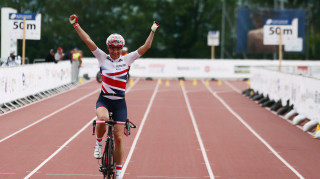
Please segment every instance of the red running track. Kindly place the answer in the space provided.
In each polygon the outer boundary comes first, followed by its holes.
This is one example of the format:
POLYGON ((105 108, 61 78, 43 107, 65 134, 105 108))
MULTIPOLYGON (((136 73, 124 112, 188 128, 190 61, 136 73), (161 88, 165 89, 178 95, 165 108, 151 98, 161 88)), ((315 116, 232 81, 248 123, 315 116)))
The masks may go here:
MULTIPOLYGON (((215 178, 219 179, 234 178, 318 178, 320 156, 319 152, 320 142, 307 133, 242 95, 241 91, 248 87, 244 81, 223 81, 221 85, 211 80, 208 86, 199 80, 196 86, 192 81, 185 81, 182 86, 178 80, 170 80, 169 83, 136 79, 134 85, 129 87, 126 97, 129 117, 138 127, 125 141, 124 178, 215 178)), ((93 158, 93 146, 95 142, 90 123, 95 116, 94 106, 99 93, 100 85, 92 80, 66 92, 0 116, 0 178, 102 178, 98 170, 98 161, 93 158)))

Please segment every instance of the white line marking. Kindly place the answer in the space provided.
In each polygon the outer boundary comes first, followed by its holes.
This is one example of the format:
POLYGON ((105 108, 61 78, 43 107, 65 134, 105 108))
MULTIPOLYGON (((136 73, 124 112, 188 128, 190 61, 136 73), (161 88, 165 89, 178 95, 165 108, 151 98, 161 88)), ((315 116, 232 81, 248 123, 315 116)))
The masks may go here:
POLYGON ((127 158, 122 169, 121 179, 123 176, 129 163, 131 158, 136 145, 141 133, 146 120, 152 105, 155 97, 157 93, 159 86, 158 82, 157 84, 154 91, 149 103, 146 111, 143 118, 138 131, 135 137, 130 150, 128 154, 127 158))
POLYGON ((29 125, 19 130, 4 138, 0 140, 0 143, 6 140, 23 131, 33 126, 50 117, 62 111, 71 106, 88 97, 89 96, 90 96, 100 91, 100 89, 98 90, 96 90, 92 92, 87 95, 82 97, 75 101, 67 105, 52 113, 29 125))
POLYGON ((137 176, 137 178, 182 178, 186 179, 191 178, 198 178, 196 177, 181 177, 167 176, 137 176))
MULTIPOLYGON (((278 115, 276 112, 272 111, 268 108, 263 108, 266 110, 267 110, 276 116, 281 118, 284 119, 284 120, 292 125, 292 122, 291 121, 284 118, 284 116, 278 115)), ((236 88, 231 84, 225 83, 228 85, 233 89, 240 94, 242 94, 242 92, 236 90, 236 88)), ((314 136, 314 134, 312 132, 308 131, 305 132, 312 136, 314 136)), ((296 127, 302 130, 303 130, 303 127, 299 126, 301 125, 296 125, 296 127)), ((254 101, 255 102, 259 105, 258 102, 254 101)))
POLYGON ((91 120, 81 129, 74 135, 68 140, 58 149, 52 154, 44 161, 31 172, 23 179, 27 179, 29 178, 43 166, 56 155, 66 146, 75 138, 91 124, 92 124, 92 120, 96 119, 97 118, 95 117, 91 120))
POLYGON ((235 112, 227 105, 225 101, 216 94, 212 89, 207 86, 205 87, 210 91, 212 95, 218 99, 228 110, 228 111, 236 117, 247 129, 263 143, 278 159, 283 163, 294 173, 300 178, 303 179, 304 177, 296 170, 284 159, 264 140, 260 135, 256 133, 254 129, 252 129, 250 125, 249 125, 235 112))
POLYGON ((96 177, 101 177, 101 174, 97 175, 96 173, 96 175, 92 174, 47 174, 45 175, 52 176, 81 176, 96 177))
POLYGON ((33 102, 25 105, 21 107, 19 107, 10 111, 6 112, 2 114, 0 114, 0 116, 3 116, 10 113, 26 107, 37 103, 40 102, 44 101, 53 97, 55 97, 59 95, 63 94, 69 91, 79 88, 81 86, 82 86, 87 83, 91 82, 91 80, 88 80, 90 81, 84 83, 77 86, 72 87, 70 90, 67 90, 57 94, 55 94, 51 96, 41 99, 38 101, 33 102))
MULTIPOLYGON (((29 178, 42 167, 50 160, 56 155, 66 146, 75 138, 89 126, 92 122, 92 121, 96 119, 96 117, 93 118, 81 129, 67 141, 57 150, 44 161, 25 177, 24 179, 28 179, 29 178)), ((128 91, 130 91, 130 90, 139 80, 138 78, 136 81, 135 79, 135 83, 132 86, 128 88, 128 91)), ((97 91, 98 91, 102 90, 101 89, 97 90, 85 96, 90 96, 92 94, 97 91)))
POLYGON ((226 84, 235 91, 241 94, 241 91, 227 81, 224 81, 225 85, 226 84))
POLYGON ((200 146, 204 161, 205 161, 206 167, 209 175, 211 179, 214 179, 214 175, 211 168, 210 163, 207 156, 204 145, 202 141, 202 140, 197 124, 191 108, 191 106, 188 99, 184 86, 181 86, 186 103, 188 109, 193 125, 198 141, 200 146))

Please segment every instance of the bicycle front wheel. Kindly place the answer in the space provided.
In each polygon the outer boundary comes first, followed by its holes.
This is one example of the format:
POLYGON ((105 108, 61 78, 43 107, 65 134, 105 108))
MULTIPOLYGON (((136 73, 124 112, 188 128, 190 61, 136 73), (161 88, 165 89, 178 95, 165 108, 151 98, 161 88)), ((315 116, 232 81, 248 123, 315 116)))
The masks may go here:
POLYGON ((106 157, 103 157, 103 162, 106 169, 104 176, 108 179, 114 179, 115 177, 114 169, 115 169, 114 149, 114 144, 112 140, 107 140, 104 155, 106 157))

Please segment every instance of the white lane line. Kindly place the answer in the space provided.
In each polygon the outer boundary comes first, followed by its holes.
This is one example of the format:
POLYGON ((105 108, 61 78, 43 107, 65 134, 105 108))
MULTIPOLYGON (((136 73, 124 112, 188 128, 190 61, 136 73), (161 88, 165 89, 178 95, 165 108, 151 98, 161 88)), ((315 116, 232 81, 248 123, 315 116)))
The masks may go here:
POLYGON ((214 175, 211 168, 210 163, 207 156, 205 149, 200 133, 194 116, 192 111, 191 106, 188 99, 184 86, 181 86, 186 103, 189 113, 189 114, 191 118, 194 129, 199 143, 203 157, 203 158, 205 162, 208 173, 211 179, 214 179, 214 175))
MULTIPOLYGON (((283 163, 294 173, 300 178, 303 179, 304 177, 296 170, 284 159, 267 143, 259 134, 255 132, 256 131, 240 117, 237 113, 233 111, 229 105, 212 90, 212 89, 205 85, 207 89, 211 92, 211 94, 215 97, 225 106, 227 110, 237 118, 247 129, 263 143, 278 159, 283 163)), ((203 83, 204 85, 204 82, 203 83)))
POLYGON ((57 96, 65 93, 78 88, 92 81, 93 80, 90 80, 77 86, 72 87, 70 90, 67 90, 57 94, 55 94, 51 96, 41 99, 38 101, 37 101, 30 103, 18 108, 12 110, 4 113, 2 114, 0 114, 0 118, 1 117, 5 115, 18 110, 26 107, 37 103, 40 102, 44 101, 53 97, 56 97, 57 96))
POLYGON ((170 176, 137 176, 137 178, 181 178, 185 179, 194 178, 198 178, 196 177, 180 177, 176 176, 178 177, 170 176))
POLYGON ((96 175, 90 174, 47 174, 45 175, 52 176, 80 176, 84 177, 82 176, 93 177, 100 177, 101 179, 101 174, 97 175, 96 173, 96 175))
POLYGON ((123 178, 123 176, 129 163, 133 153, 136 145, 141 133, 146 120, 152 105, 155 97, 158 91, 159 86, 158 82, 155 88, 152 96, 149 102, 148 106, 141 123, 138 131, 135 137, 129 152, 125 162, 123 166, 122 171, 121 178, 123 178))
POLYGON ((236 92, 241 94, 242 92, 237 88, 233 85, 228 82, 229 81, 224 81, 225 85, 226 84, 235 91, 236 91, 236 92))
POLYGON ((19 130, 4 138, 0 140, 0 143, 8 139, 25 130, 33 126, 50 117, 66 109, 71 106, 88 97, 94 94, 95 94, 101 90, 99 89, 100 90, 96 90, 92 92, 87 95, 86 95, 71 103, 50 114, 31 124, 19 130))
MULTIPOLYGON (((27 179, 29 178, 35 173, 42 167, 50 160, 56 155, 67 145, 82 132, 91 124, 93 123, 91 122, 97 118, 95 117, 93 118, 81 129, 74 135, 68 140, 58 149, 52 154, 44 161, 25 177, 25 179, 27 179)), ((133 85, 129 87, 127 91, 129 92, 132 87, 140 80, 138 79, 136 79, 133 85)), ((85 96, 89 96, 94 93, 91 93, 85 96)), ((97 90, 94 92, 102 90, 100 89, 98 90, 97 90)))
POLYGON ((58 149, 45 160, 32 171, 23 179, 27 179, 29 178, 35 173, 50 160, 56 155, 66 146, 75 138, 91 124, 94 119, 96 119, 96 117, 95 117, 91 120, 81 129, 74 135, 68 140, 58 149))
MULTIPOLYGON (((284 116, 280 115, 279 116, 276 112, 272 111, 268 108, 263 108, 266 110, 270 112, 276 116, 279 117, 289 123, 292 124, 292 121, 285 119, 284 116)), ((242 93, 241 91, 237 91, 235 90, 236 88, 231 84, 225 83, 233 89, 240 94, 242 94, 242 93)), ((307 133, 312 136, 314 136, 313 132, 308 131, 305 133, 307 133)), ((303 130, 303 127, 299 125, 296 125, 296 127, 302 130, 303 130)), ((257 100, 256 102, 255 100, 254 102, 258 104, 257 100)))

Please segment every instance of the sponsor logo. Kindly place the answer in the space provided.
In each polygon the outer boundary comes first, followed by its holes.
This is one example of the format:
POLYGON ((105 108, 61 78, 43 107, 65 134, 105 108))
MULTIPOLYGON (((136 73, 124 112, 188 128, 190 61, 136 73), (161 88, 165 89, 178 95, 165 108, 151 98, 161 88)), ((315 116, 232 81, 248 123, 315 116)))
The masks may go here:
POLYGON ((250 73, 250 66, 234 66, 234 73, 239 74, 246 74, 250 73))
POLYGON ((200 71, 201 68, 196 66, 177 66, 177 70, 180 71, 200 71))
POLYGON ((127 65, 125 64, 119 64, 121 65, 116 65, 116 70, 119 70, 127 67, 127 65))
POLYGON ((133 64, 133 69, 145 70, 146 68, 146 66, 144 66, 137 64, 133 64))
POLYGON ((157 73, 163 73, 164 72, 164 68, 167 66, 164 64, 149 64, 149 67, 148 65, 150 72, 157 73))
POLYGON ((204 69, 204 71, 208 73, 209 71, 210 73, 211 68, 210 70, 210 66, 205 66, 204 69))

